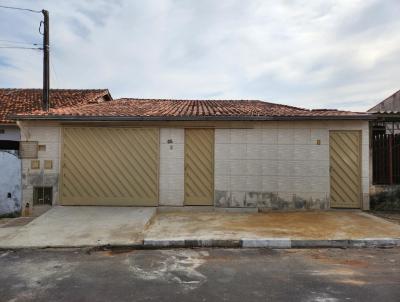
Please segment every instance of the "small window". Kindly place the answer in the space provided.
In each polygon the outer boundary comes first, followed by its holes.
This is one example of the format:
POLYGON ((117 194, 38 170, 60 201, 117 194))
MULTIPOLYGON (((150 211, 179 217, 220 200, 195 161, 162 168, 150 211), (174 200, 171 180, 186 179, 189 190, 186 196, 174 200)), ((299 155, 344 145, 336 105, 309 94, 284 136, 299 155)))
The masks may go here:
POLYGON ((52 205, 52 187, 34 187, 33 198, 33 205, 52 205))
POLYGON ((40 160, 31 160, 31 169, 40 169, 40 160))
POLYGON ((46 151, 46 145, 38 145, 38 151, 42 151, 42 152, 46 151))
POLYGON ((44 169, 52 169, 53 167, 53 161, 51 160, 44 160, 44 169))
POLYGON ((5 134, 5 129, 1 129, 0 127, 0 134, 5 134))

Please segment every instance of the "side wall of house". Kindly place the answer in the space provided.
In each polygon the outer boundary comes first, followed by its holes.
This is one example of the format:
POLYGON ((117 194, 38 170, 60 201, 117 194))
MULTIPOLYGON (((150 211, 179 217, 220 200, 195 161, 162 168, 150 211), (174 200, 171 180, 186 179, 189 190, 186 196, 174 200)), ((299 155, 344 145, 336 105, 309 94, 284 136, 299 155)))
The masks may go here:
MULTIPOLYGON (((21 208, 21 200, 22 196, 21 187, 21 162, 19 158, 17 150, 0 150, 0 216, 15 216, 19 215, 21 208)), ((0 125, 0 141, 20 141, 20 129, 15 125, 0 125)))
POLYGON ((33 203, 33 195, 34 187, 52 187, 53 193, 53 204, 57 204, 58 202, 60 162, 61 128, 57 126, 25 126, 21 122, 21 141, 37 141, 39 145, 45 145, 45 151, 38 151, 38 159, 22 159, 22 178, 23 206, 25 207, 28 202, 31 206, 33 203), (52 169, 44 169, 44 160, 52 160, 52 169), (31 165, 33 160, 39 160, 40 164, 40 168, 34 170, 31 165))
POLYGON ((326 209, 330 207, 329 198, 330 187, 329 168, 329 130, 362 130, 362 177, 363 209, 369 209, 369 133, 368 122, 358 121, 315 121, 303 122, 299 121, 287 122, 258 122, 253 129, 215 129, 215 205, 221 207, 256 207, 270 209, 326 209))

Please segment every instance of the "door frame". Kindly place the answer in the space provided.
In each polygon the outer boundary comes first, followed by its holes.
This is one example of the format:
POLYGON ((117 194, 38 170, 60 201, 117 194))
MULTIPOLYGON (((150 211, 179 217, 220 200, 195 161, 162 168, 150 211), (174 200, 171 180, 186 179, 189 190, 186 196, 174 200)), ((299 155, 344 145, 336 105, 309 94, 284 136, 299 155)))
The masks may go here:
POLYGON ((331 164, 331 158, 330 147, 331 149, 330 138, 332 133, 344 133, 348 132, 357 134, 359 139, 358 150, 359 157, 358 160, 358 171, 359 175, 358 180, 359 185, 358 200, 358 205, 354 207, 350 207, 332 206, 331 197, 329 199, 330 208, 337 209, 362 209, 363 188, 362 187, 362 130, 329 130, 329 145, 328 143, 329 149, 329 195, 331 195, 331 190, 332 182, 331 184, 332 179, 331 174, 332 169, 331 164))

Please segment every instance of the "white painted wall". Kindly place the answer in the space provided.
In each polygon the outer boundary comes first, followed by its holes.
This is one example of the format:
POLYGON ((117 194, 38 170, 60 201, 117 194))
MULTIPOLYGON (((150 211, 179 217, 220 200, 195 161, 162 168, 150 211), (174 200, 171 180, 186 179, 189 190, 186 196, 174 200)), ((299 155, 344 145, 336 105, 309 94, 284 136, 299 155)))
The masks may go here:
POLYGON ((31 159, 22 159, 22 185, 23 189, 22 193, 23 199, 23 207, 28 201, 32 206, 33 196, 33 188, 36 186, 41 187, 39 186, 53 187, 53 204, 58 204, 59 196, 58 197, 59 190, 58 179, 59 181, 60 161, 61 131, 61 127, 51 126, 26 126, 21 122, 21 141, 36 141, 41 145, 46 145, 46 151, 38 151, 38 158, 40 161, 40 170, 31 169, 31 159), (50 170, 44 169, 44 160, 53 160, 53 168, 50 170))
POLYGON ((215 134, 215 200, 217 205, 226 206, 227 200, 231 200, 228 206, 237 207, 271 207, 272 199, 277 198, 287 202, 287 208, 296 208, 294 203, 297 199, 310 201, 312 208, 318 208, 321 202, 328 202, 330 189, 329 176, 329 130, 362 130, 362 187, 365 210, 369 205, 369 133, 368 122, 360 121, 315 121, 303 122, 299 121, 287 122, 281 122, 263 122, 254 124, 254 129, 216 129, 215 134), (268 193, 261 199, 253 192, 264 192, 268 193), (318 138, 322 144, 317 145, 318 138))
POLYGON ((17 152, 9 151, 4 151, 0 150, 0 216, 14 214, 18 215, 21 209, 21 162, 18 156, 17 152))
POLYGON ((184 201, 184 129, 172 128, 160 128, 160 181, 159 204, 165 206, 182 206, 184 201))
POLYGON ((20 131, 17 125, 4 126, 0 125, 0 129, 4 129, 4 133, 1 133, 3 131, 0 131, 0 141, 1 140, 20 141, 20 131))

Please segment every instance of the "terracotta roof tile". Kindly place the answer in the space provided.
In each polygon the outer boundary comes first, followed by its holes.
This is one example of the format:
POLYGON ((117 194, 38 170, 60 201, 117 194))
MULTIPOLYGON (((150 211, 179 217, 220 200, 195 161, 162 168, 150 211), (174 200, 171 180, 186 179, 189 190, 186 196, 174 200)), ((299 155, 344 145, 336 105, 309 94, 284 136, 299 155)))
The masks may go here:
MULTIPOLYGON (((14 122, 7 117, 19 113, 31 113, 29 112, 40 110, 42 98, 42 89, 15 89, 11 88, 1 89, 0 87, 0 123, 12 123, 14 122)), ((50 106, 53 108, 69 107, 86 104, 95 103, 103 96, 109 96, 109 93, 107 89, 101 89, 91 90, 87 89, 83 90, 73 89, 50 89, 50 106)))
POLYGON ((49 112, 37 111, 32 112, 28 115, 19 115, 20 119, 27 118, 72 119, 110 118, 121 119, 186 119, 214 119, 217 117, 223 119, 247 118, 250 119, 266 119, 288 117, 342 117, 346 118, 357 117, 369 117, 368 113, 360 113, 330 109, 312 110, 296 107, 255 100, 183 100, 161 99, 141 99, 124 98, 104 103, 52 109, 49 112))

